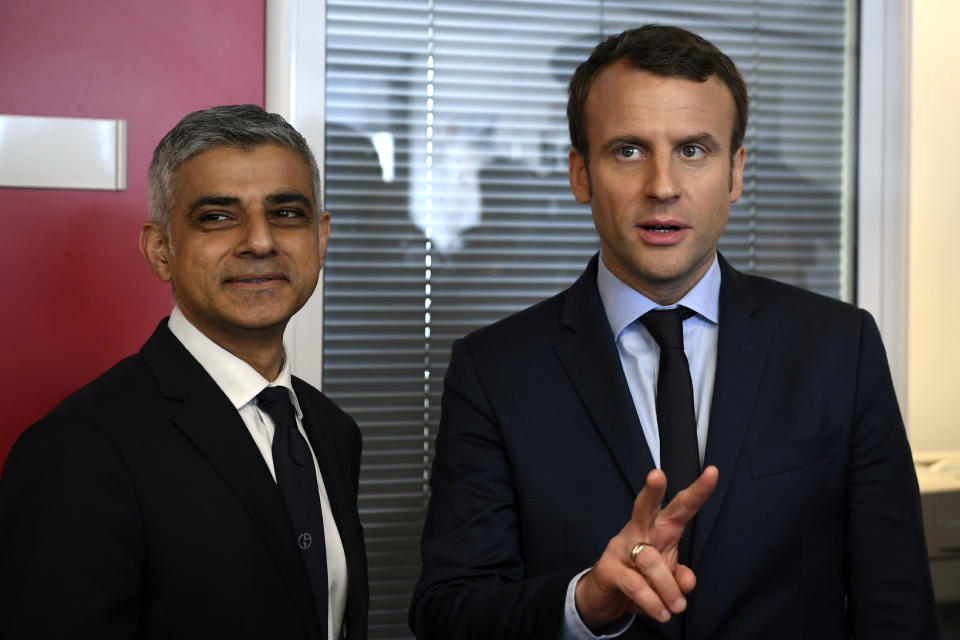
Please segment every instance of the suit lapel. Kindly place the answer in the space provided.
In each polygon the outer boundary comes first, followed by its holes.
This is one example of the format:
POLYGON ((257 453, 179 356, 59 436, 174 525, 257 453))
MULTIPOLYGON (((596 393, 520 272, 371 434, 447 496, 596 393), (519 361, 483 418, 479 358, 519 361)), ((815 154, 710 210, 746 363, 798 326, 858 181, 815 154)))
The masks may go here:
POLYGON ((310 636, 316 638, 323 637, 312 592, 302 560, 293 543, 294 536, 280 493, 261 455, 236 409, 199 364, 170 332, 164 320, 141 350, 141 355, 154 373, 162 394, 181 403, 173 418, 175 426, 181 430, 225 481, 254 522, 274 560, 310 636))
POLYGON ((646 474, 654 465, 631 397, 617 349, 596 285, 597 264, 598 256, 594 256, 585 272, 570 288, 563 308, 561 322, 571 333, 558 341, 555 350, 566 372, 623 476, 635 494, 645 486, 646 474))
POLYGON ((698 514, 691 565, 695 567, 729 489, 749 425, 773 333, 773 327, 759 318, 757 312, 759 304, 747 279, 733 268, 720 256, 722 275, 720 295, 717 365, 704 466, 712 464, 719 468, 719 480, 716 489, 698 514))

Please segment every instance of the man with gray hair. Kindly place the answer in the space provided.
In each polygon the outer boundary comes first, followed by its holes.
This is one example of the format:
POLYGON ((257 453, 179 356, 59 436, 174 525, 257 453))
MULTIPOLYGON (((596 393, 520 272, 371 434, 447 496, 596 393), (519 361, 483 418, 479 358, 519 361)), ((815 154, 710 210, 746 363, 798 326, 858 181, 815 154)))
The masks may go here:
POLYGON ((356 423, 316 389, 292 375, 282 336, 288 321, 313 293, 324 259, 330 219, 319 203, 320 183, 316 162, 303 137, 282 118, 253 105, 217 107, 188 114, 158 144, 149 171, 150 219, 140 232, 139 247, 150 269, 173 289, 174 307, 139 351, 70 396, 21 436, 9 454, 0 482, 0 637, 190 637, 365 638, 369 597, 363 536, 356 505, 361 442, 356 423))

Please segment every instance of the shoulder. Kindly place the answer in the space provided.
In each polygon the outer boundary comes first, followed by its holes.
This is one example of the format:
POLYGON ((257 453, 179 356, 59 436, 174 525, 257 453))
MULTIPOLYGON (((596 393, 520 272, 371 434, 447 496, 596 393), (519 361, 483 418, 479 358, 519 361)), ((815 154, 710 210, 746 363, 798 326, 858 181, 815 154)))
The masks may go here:
POLYGON ((472 345, 482 345, 497 346, 515 342, 528 343, 536 338, 541 338, 554 332, 559 327, 563 309, 569 290, 565 290, 549 298, 508 316, 496 322, 471 332, 465 336, 465 341, 472 345))
POLYGON ((118 432, 141 423, 137 416, 147 416, 153 409, 148 396, 158 397, 156 391, 146 393, 146 389, 156 389, 149 371, 138 354, 121 361, 109 370, 71 394, 38 421, 29 427, 17 438, 3 466, 3 492, 5 496, 14 495, 14 486, 45 484, 50 492, 59 484, 81 485, 100 481, 117 473, 124 475, 129 468, 118 432), (39 468, 57 471, 53 473, 37 474, 39 468))
POLYGON ((329 415, 344 420, 348 420, 352 422, 352 418, 345 412, 330 398, 311 384, 296 376, 292 376, 293 386, 299 402, 309 404, 312 408, 322 410, 329 415))
POLYGON ((343 433, 359 438, 359 430, 353 418, 335 403, 332 399, 309 383, 300 378, 292 376, 294 390, 304 412, 316 416, 323 420, 324 424, 337 429, 343 433))
POLYGON ((510 351, 519 347, 542 347, 552 345, 593 322, 606 319, 597 285, 597 267, 600 254, 596 254, 591 259, 586 268, 573 283, 555 295, 515 313, 497 322, 468 334, 464 339, 470 350, 479 349, 491 349, 497 352, 510 351))
POLYGON ((724 270, 721 288, 721 314, 728 307, 740 304, 747 308, 756 307, 758 313, 782 326, 808 330, 835 328, 860 328, 865 322, 872 325, 872 320, 867 312, 849 303, 793 285, 788 284, 769 278, 740 272, 728 267, 724 270))
POLYGON ((453 344, 451 366, 464 361, 472 361, 473 365, 486 371, 488 375, 513 378, 522 372, 535 377, 547 366, 555 361, 557 347, 583 331, 609 330, 596 282, 597 255, 594 257, 577 280, 560 292, 489 325, 471 332, 453 344))
POLYGON ((138 353, 124 359, 90 382, 68 395, 47 414, 24 432, 41 431, 57 431, 68 428, 90 428, 119 413, 135 416, 149 411, 147 399, 158 396, 156 384, 150 371, 138 353))
POLYGON ((536 377, 556 359, 555 346, 572 333, 562 322, 569 289, 558 294, 485 327, 472 331, 462 338, 453 342, 446 379, 456 378, 457 372, 479 375, 488 381, 497 380, 504 384, 531 376, 536 377))
POLYGON ((90 410, 97 406, 108 406, 128 402, 137 403, 142 402, 143 391, 137 392, 138 388, 156 393, 156 385, 153 375, 140 354, 133 354, 119 362, 90 382, 70 394, 50 412, 54 415, 79 409, 90 410))

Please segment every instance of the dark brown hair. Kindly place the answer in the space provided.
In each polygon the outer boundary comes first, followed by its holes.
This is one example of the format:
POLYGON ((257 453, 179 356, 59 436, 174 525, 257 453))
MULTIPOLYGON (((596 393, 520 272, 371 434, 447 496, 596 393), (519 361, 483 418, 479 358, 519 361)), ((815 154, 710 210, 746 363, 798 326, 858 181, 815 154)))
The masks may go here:
POLYGON ((736 114, 731 139, 731 156, 742 145, 747 125, 749 99, 743 78, 730 58, 705 39, 683 28, 651 24, 625 31, 609 38, 597 45, 587 60, 578 66, 571 79, 568 93, 567 114, 572 145, 583 158, 587 160, 588 148, 585 117, 585 104, 591 85, 602 70, 613 63, 623 60, 633 68, 666 77, 680 77, 702 82, 715 75, 729 88, 734 101, 736 114))

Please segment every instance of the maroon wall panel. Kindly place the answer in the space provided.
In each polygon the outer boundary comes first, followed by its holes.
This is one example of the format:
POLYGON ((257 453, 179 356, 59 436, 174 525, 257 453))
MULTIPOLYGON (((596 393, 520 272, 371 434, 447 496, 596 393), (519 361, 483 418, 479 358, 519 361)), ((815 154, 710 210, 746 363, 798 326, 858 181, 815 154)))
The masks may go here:
POLYGON ((128 130, 127 190, 122 192, 0 188, 0 403, 6 415, 0 425, 0 465, 17 436, 64 397, 126 355, 135 352, 172 305, 169 289, 150 273, 137 249, 137 235, 146 217, 146 171, 154 145, 186 112, 218 104, 264 102, 264 0, 1 0, 0 5, 0 113, 126 119, 128 130))

